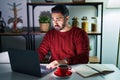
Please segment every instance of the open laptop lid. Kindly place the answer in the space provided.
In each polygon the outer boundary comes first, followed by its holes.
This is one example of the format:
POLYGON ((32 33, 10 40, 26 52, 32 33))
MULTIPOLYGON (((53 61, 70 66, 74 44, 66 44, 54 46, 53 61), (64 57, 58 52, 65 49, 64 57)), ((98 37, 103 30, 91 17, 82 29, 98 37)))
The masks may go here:
POLYGON ((37 52, 29 50, 23 50, 13 49, 9 49, 8 52, 10 60, 11 68, 13 71, 22 73, 27 74, 34 75, 35 76, 39 76, 40 78, 41 74, 40 64, 37 52))

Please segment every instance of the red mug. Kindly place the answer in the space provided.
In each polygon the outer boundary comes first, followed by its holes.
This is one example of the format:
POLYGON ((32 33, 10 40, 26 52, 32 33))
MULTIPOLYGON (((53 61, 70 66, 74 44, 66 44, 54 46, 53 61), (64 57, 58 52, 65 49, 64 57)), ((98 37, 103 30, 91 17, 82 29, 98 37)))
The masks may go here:
POLYGON ((67 72, 72 69, 72 67, 66 64, 60 64, 57 69, 56 71, 59 76, 66 76, 67 72))

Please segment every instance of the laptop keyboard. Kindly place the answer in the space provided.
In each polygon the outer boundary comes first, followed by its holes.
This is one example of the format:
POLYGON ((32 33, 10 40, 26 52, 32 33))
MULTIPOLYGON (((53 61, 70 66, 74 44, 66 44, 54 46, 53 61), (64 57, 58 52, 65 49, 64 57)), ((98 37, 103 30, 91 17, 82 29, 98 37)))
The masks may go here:
POLYGON ((41 71, 42 74, 47 74, 55 70, 57 68, 51 69, 47 69, 45 65, 40 65, 41 69, 40 67, 41 71))

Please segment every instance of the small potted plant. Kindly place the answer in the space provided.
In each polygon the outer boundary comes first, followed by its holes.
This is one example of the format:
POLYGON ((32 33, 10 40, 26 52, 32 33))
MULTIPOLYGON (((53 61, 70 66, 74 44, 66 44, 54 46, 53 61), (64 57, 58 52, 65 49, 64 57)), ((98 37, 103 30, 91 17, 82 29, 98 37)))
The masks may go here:
POLYGON ((46 34, 47 30, 48 32, 50 28, 50 24, 51 20, 49 16, 39 16, 40 31, 43 32, 45 32, 46 34))

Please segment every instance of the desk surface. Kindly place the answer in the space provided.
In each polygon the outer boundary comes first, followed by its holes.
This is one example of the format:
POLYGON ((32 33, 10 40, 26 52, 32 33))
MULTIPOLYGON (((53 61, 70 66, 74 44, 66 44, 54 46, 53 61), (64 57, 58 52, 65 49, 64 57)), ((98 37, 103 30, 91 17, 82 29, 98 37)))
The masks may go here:
MULTIPOLYGON (((104 64, 107 66, 113 69, 114 71, 114 72, 107 74, 103 76, 103 74, 101 77, 101 75, 89 77, 90 78, 84 78, 77 74, 73 72, 73 74, 68 78, 64 79, 60 78, 56 78, 53 74, 53 72, 42 78, 32 76, 18 73, 14 72, 11 71, 11 69, 10 64, 2 64, 4 63, 0 64, 0 80, 120 80, 120 70, 118 68, 117 69, 115 65, 111 64, 104 64)), ((76 65, 72 66, 73 70, 74 68, 75 67, 80 65, 76 65)))

